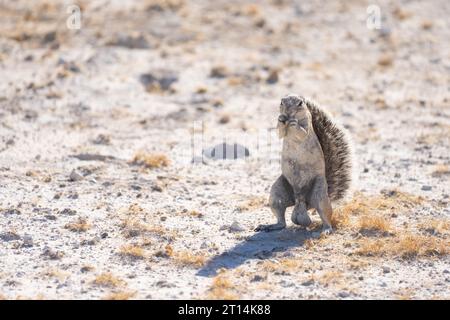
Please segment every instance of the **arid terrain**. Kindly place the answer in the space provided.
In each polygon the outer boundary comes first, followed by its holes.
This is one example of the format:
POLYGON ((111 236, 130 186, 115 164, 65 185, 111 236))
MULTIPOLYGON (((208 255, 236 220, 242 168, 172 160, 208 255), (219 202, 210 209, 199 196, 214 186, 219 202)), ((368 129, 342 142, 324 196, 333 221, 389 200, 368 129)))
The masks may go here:
POLYGON ((0 299, 450 299, 450 2, 445 0, 419 1, 303 1, 269 0, 260 1, 116 0, 75 1, 82 14, 79 22, 69 0, 10 1, 0 1, 0 299), (306 230, 292 224, 287 213, 288 229, 267 233, 253 231, 258 224, 276 222, 267 204, 270 186, 280 174, 280 143, 274 131, 280 98, 291 92, 313 99, 347 129, 353 140, 355 181, 347 199, 334 205, 334 234, 320 237, 321 220, 315 213, 313 226, 306 230), (223 142, 240 151, 236 157, 222 157, 223 142))

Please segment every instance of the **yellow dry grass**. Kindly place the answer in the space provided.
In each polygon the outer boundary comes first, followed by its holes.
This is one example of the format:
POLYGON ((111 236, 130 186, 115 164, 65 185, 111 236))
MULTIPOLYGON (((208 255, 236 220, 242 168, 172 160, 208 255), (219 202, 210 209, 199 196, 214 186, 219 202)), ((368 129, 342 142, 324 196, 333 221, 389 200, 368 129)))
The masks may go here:
POLYGON ((79 218, 79 219, 73 222, 69 223, 64 226, 64 228, 69 230, 73 232, 85 232, 91 228, 91 226, 86 219, 82 218, 79 218))
POLYGON ((448 165, 439 165, 435 167, 432 173, 432 176, 435 177, 441 177, 445 176, 450 175, 450 169, 448 165))
POLYGON ((51 278, 55 278, 59 280, 59 281, 63 281, 69 277, 71 273, 67 272, 53 268, 43 272, 42 275, 45 277, 51 278))
POLYGON ((434 235, 449 235, 450 233, 450 220, 448 219, 443 218, 441 219, 433 219, 425 221, 419 224, 419 229, 428 233, 430 233, 434 235))
POLYGON ((111 273, 110 272, 106 272, 98 275, 96 277, 93 281, 93 284, 103 287, 108 287, 113 288, 121 286, 125 284, 125 282, 111 273))
POLYGON ((343 273, 340 271, 330 270, 332 271, 326 271, 320 274, 316 275, 313 276, 313 280, 321 284, 322 285, 327 286, 341 283, 343 278, 343 273))
POLYGON ((261 208, 268 205, 267 197, 265 196, 251 196, 250 199, 244 201, 238 205, 238 209, 241 211, 249 211, 261 208))
POLYGON ((133 245, 125 245, 120 248, 119 253, 121 256, 136 259, 142 259, 145 257, 145 253, 143 249, 141 247, 133 245))
POLYGON ((128 300, 136 295, 136 292, 124 291, 120 291, 118 292, 114 292, 109 294, 102 299, 104 300, 128 300))
POLYGON ((201 267, 205 264, 206 260, 206 256, 204 255, 196 254, 186 251, 178 251, 174 253, 172 250, 171 254, 171 258, 179 265, 184 266, 201 267))
MULTIPOLYGON (((354 216, 372 217, 381 217, 381 215, 388 215, 409 209, 417 206, 421 204, 426 200, 422 197, 418 196, 396 190, 392 190, 388 191, 384 191, 383 194, 377 195, 367 195, 359 192, 355 193, 351 201, 350 201, 333 211, 332 224, 338 228, 354 226, 353 219, 354 216)), ((365 222, 376 224, 380 227, 389 223, 379 218, 371 219, 367 218, 365 222)))
POLYGON ((169 165, 170 161, 166 155, 158 153, 153 154, 153 153, 138 152, 134 156, 130 163, 133 164, 141 166, 152 169, 155 168, 165 167, 169 165))
POLYGON ((126 238, 130 238, 147 235, 153 235, 170 238, 175 238, 176 234, 175 232, 168 229, 161 225, 157 224, 153 225, 148 223, 142 222, 139 218, 135 217, 126 217, 122 219, 120 226, 122 229, 123 234, 126 238))
POLYGON ((263 271, 267 272, 272 273, 276 271, 281 272, 290 272, 298 270, 303 266, 303 262, 298 259, 290 258, 284 258, 276 262, 268 260, 263 262, 261 265, 263 271))
POLYGON ((392 229, 392 227, 387 219, 382 216, 378 215, 371 216, 369 215, 364 215, 358 218, 357 226, 360 232, 367 231, 374 231, 386 233, 390 232, 392 229))
POLYGON ((235 300, 239 299, 238 295, 234 291, 234 287, 232 283, 224 273, 221 273, 214 278, 211 285, 206 298, 216 300, 235 300))
POLYGON ((444 256, 450 254, 450 241, 447 239, 442 239, 430 236, 425 236, 413 234, 409 232, 405 232, 397 236, 380 239, 369 239, 365 238, 359 241, 359 247, 354 253, 365 256, 380 256, 397 257, 405 259, 412 259, 417 257, 444 256))

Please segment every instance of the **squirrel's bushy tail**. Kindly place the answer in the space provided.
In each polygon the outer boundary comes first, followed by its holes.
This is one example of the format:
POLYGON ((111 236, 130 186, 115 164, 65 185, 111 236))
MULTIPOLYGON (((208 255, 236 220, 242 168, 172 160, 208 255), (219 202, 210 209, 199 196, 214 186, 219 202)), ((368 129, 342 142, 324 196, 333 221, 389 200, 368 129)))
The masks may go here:
POLYGON ((312 117, 313 128, 320 142, 324 156, 325 162, 326 178, 328 186, 328 194, 331 200, 338 200, 344 197, 351 184, 352 168, 351 149, 349 141, 344 131, 333 123, 329 116, 322 110, 312 102, 306 100, 307 105, 312 117))

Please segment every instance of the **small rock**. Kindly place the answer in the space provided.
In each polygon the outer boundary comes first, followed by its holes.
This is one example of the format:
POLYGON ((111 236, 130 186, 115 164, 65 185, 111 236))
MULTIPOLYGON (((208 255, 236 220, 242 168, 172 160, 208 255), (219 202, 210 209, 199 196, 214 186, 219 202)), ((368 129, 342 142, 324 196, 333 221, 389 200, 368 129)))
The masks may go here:
POLYGON ((255 275, 251 280, 251 282, 257 282, 265 280, 265 277, 264 277, 260 275, 255 275))
POLYGON ((3 214, 8 215, 20 215, 21 213, 21 211, 17 209, 7 209, 3 211, 3 214))
POLYGON ((22 239, 21 238, 19 235, 13 232, 2 232, 4 233, 0 233, 0 239, 6 242, 18 240, 22 239))
POLYGON ((277 83, 279 78, 278 75, 278 71, 276 70, 272 70, 269 75, 267 79, 266 80, 267 83, 269 84, 273 84, 277 83))
POLYGON ((313 279, 309 279, 309 280, 302 282, 301 285, 306 286, 310 286, 314 284, 314 280, 313 279))
POLYGON ((108 237, 108 233, 105 232, 101 234, 101 239, 104 239, 108 237))
POLYGON ((227 69, 223 66, 217 66, 212 68, 210 73, 210 77, 215 78, 225 78, 228 74, 228 73, 227 69))
POLYGON ((23 241, 21 246, 26 248, 29 247, 33 247, 33 240, 31 236, 30 235, 26 235, 23 237, 23 241))
POLYGON ((237 221, 234 221, 229 228, 229 231, 232 232, 241 232, 245 231, 245 227, 244 229, 237 221))
POLYGON ((42 41, 43 44, 46 44, 52 42, 56 40, 56 33, 55 31, 51 31, 51 32, 46 33, 43 38, 42 41))
POLYGON ((156 286, 162 288, 169 288, 174 287, 174 285, 169 283, 168 282, 164 280, 159 280, 161 281, 156 282, 156 286))
POLYGON ((60 211, 59 210, 59 214, 63 215, 67 215, 72 216, 76 215, 77 211, 72 209, 66 208, 64 209, 60 211))
POLYGON ((78 171, 77 172, 74 168, 70 174, 69 179, 69 180, 75 182, 75 181, 79 181, 83 179, 83 175, 81 175, 78 171))
POLYGON ((429 191, 432 190, 432 187, 428 185, 423 185, 421 188, 421 190, 425 191, 429 191))
POLYGON ((346 291, 342 291, 338 293, 338 296, 341 298, 348 298, 350 295, 351 294, 346 291))
POLYGON ((113 40, 108 42, 107 45, 112 46, 116 46, 123 47, 131 49, 147 49, 150 47, 148 42, 146 38, 141 34, 133 34, 129 35, 125 34, 119 34, 116 39, 113 40))
POLYGON ((158 183, 154 183, 151 187, 151 189, 152 191, 161 192, 163 191, 163 187, 158 183))
POLYGON ((221 124, 226 124, 230 122, 230 116, 228 115, 224 115, 220 117, 219 122, 221 124))
POLYGON ((391 271, 389 267, 384 266, 382 269, 384 274, 385 273, 386 275, 386 273, 390 273, 390 271, 391 271))
POLYGON ((178 81, 178 77, 174 74, 170 72, 161 72, 161 75, 155 75, 151 73, 140 74, 140 81, 148 92, 159 91, 170 91, 172 88, 172 84, 178 81))
POLYGON ((47 258, 51 260, 58 260, 62 258, 64 254, 62 252, 58 251, 54 251, 53 249, 46 247, 43 252, 42 255, 44 258, 47 258))
POLYGON ((100 134, 96 137, 96 138, 92 140, 92 143, 102 145, 109 145, 110 143, 110 137, 108 135, 100 134))

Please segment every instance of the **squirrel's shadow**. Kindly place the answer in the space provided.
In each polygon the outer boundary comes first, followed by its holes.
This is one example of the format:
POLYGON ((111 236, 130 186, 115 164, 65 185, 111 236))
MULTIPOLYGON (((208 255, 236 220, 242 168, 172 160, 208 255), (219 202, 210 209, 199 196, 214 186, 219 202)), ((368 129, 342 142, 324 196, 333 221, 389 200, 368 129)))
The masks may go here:
POLYGON ((296 228, 288 228, 280 231, 266 232, 262 231, 256 233, 230 249, 210 259, 195 275, 206 277, 211 277, 217 275, 217 271, 222 268, 229 269, 233 269, 243 264, 252 259, 258 259, 262 260, 270 258, 277 252, 288 252, 289 248, 302 246, 307 239, 316 238, 319 236, 317 230, 313 230, 309 231, 304 229, 296 228))

